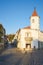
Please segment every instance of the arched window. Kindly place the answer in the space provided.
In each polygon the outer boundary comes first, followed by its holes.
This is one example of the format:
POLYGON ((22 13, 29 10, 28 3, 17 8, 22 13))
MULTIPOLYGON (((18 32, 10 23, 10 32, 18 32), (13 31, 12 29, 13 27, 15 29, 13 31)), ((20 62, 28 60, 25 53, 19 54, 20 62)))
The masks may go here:
POLYGON ((32 23, 34 23, 34 19, 32 19, 32 23))
POLYGON ((30 37, 30 31, 29 34, 27 31, 26 33, 26 37, 30 37))

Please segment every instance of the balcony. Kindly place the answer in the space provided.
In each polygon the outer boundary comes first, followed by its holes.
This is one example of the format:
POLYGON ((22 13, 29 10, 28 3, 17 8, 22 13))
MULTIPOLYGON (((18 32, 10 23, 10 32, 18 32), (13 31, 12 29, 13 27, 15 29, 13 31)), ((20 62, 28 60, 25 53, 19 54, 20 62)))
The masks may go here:
POLYGON ((25 40, 28 41, 32 41, 32 37, 25 37, 25 40))

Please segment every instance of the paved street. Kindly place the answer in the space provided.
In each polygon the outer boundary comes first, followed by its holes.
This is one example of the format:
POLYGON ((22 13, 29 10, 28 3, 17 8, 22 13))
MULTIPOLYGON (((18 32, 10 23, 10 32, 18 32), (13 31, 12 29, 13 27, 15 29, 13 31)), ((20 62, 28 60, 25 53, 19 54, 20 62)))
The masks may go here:
POLYGON ((43 65, 43 50, 40 51, 40 50, 35 51, 26 53, 22 54, 24 53, 20 53, 22 52, 20 51, 16 48, 12 47, 9 45, 5 51, 4 50, 2 54, 0 54, 0 65, 43 65))

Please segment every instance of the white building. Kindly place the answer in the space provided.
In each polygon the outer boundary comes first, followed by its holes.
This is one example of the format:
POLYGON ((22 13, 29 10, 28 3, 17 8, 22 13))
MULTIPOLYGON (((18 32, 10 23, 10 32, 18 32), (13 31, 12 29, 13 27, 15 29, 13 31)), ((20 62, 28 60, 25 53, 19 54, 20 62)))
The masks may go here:
POLYGON ((21 29, 16 33, 15 38, 16 40, 17 38, 18 42, 17 47, 21 49, 26 48, 26 49, 35 48, 33 47, 37 48, 42 47, 43 43, 43 32, 40 31, 40 18, 37 13, 35 9, 31 17, 30 18, 30 26, 25 27, 21 29), (42 46, 41 44, 42 41, 42 46))

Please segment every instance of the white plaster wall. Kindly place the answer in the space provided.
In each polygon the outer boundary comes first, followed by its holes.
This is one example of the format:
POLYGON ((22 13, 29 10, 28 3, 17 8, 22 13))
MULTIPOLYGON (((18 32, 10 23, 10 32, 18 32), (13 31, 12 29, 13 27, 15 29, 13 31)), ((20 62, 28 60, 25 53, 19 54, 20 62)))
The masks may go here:
POLYGON ((40 18, 37 16, 31 16, 30 21, 31 25, 30 23, 31 27, 31 29, 38 29, 39 31, 40 27, 39 24, 40 26, 40 18), (34 22, 33 24, 33 20, 34 18, 34 22))
POLYGON ((33 40, 31 46, 31 48, 34 48, 35 45, 35 48, 38 48, 38 40, 33 40))
POLYGON ((25 48, 26 43, 25 39, 26 35, 25 34, 26 32, 30 32, 31 33, 30 37, 34 38, 33 39, 31 46, 33 49, 34 45, 37 49, 38 45, 38 40, 37 42, 38 36, 38 31, 29 29, 21 29, 20 34, 21 36, 19 44, 18 42, 19 48, 25 48))
POLYGON ((31 30, 31 32, 33 40, 31 46, 33 49, 35 45, 36 48, 38 48, 38 37, 39 33, 38 30, 31 30))
POLYGON ((26 43, 25 38, 26 37, 25 33, 30 32, 32 34, 29 36, 33 38, 33 40, 31 44, 31 48, 34 48, 34 45, 37 49, 38 47, 38 33, 40 33, 36 30, 26 29, 21 29, 20 33, 21 37, 20 35, 20 40, 18 44, 18 47, 21 48, 25 48, 26 46, 25 47, 26 43))
POLYGON ((25 38, 26 37, 25 33, 30 32, 30 29, 21 29, 20 35, 21 35, 20 41, 21 43, 21 48, 25 48, 26 44, 25 46, 26 43, 25 38))
POLYGON ((25 43, 24 38, 24 33, 21 28, 20 35, 20 41, 18 43, 17 47, 20 48, 25 48, 25 44, 23 43, 25 43), (22 34, 21 32, 22 30, 22 34))
POLYGON ((43 32, 39 31, 39 39, 38 37, 39 41, 42 41, 43 43, 43 32))
POLYGON ((30 17, 30 21, 31 25, 30 23, 31 27, 31 31, 32 37, 33 39, 31 47, 32 45, 32 49, 35 45, 37 49, 38 47, 38 40, 40 27, 40 20, 39 16, 32 16, 30 17), (34 22, 33 20, 34 18, 34 22))
POLYGON ((39 39, 38 38, 39 33, 38 30, 31 30, 31 33, 33 40, 35 39, 39 39))

